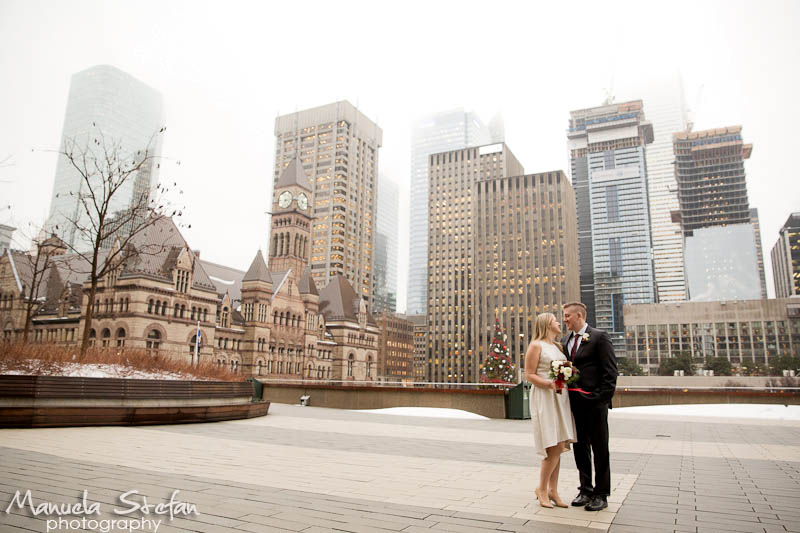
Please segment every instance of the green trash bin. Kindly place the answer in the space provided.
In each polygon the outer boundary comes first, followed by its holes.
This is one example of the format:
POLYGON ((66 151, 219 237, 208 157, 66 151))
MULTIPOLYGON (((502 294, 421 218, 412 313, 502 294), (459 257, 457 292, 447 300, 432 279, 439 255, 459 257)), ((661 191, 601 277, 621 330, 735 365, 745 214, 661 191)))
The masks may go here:
POLYGON ((252 383, 253 387, 253 397, 252 401, 256 402, 263 400, 263 385, 260 381, 252 377, 247 379, 252 383))
POLYGON ((506 408, 507 418, 512 419, 530 419, 530 409, 529 400, 531 384, 523 382, 507 391, 506 396, 506 408))

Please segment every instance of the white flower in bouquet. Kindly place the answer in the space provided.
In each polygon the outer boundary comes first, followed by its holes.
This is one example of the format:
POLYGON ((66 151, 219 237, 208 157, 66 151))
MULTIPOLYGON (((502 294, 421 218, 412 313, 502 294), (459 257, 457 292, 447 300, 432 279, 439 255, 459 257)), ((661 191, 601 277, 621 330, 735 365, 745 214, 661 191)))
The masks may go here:
POLYGON ((568 366, 564 366, 561 371, 563 375, 566 379, 569 379, 572 375, 572 368, 568 366))
POLYGON ((561 362, 557 360, 553 361, 552 360, 551 366, 553 370, 557 370, 561 364, 561 362))

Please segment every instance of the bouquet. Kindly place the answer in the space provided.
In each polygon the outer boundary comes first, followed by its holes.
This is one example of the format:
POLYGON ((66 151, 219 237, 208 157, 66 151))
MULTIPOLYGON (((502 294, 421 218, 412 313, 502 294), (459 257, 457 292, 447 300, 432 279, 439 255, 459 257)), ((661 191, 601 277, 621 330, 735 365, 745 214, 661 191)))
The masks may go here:
POLYGON ((565 360, 556 360, 552 362, 549 376, 554 382, 556 386, 556 393, 561 394, 562 390, 564 386, 575 382, 579 377, 579 371, 573 366, 572 362, 565 360))

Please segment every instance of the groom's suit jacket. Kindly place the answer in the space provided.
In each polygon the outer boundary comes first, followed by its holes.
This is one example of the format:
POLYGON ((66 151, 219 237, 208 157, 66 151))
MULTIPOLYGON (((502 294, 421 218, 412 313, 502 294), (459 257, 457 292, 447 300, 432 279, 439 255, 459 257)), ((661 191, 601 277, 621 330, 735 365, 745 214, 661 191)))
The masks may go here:
MULTIPOLYGON (((570 385, 570 388, 580 388, 588 393, 570 392, 571 406, 576 407, 581 405, 607 403, 610 409, 613 395, 615 391, 618 373, 616 356, 609 335, 605 331, 587 326, 586 332, 589 336, 588 341, 581 340, 573 361, 574 366, 578 369, 580 376, 576 382, 570 385)), ((568 345, 570 337, 569 334, 562 339, 562 346, 569 359, 568 345)))

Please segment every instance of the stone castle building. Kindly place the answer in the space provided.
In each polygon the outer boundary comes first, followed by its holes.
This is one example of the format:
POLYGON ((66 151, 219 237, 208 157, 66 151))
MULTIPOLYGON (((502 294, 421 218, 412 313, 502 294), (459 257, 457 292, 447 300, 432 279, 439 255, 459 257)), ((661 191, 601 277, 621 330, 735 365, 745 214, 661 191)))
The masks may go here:
MULTIPOLYGON (((204 261, 190 248, 171 219, 162 218, 132 241, 132 251, 98 285, 90 336, 93 346, 144 349, 193 362, 198 330, 200 334, 198 357, 200 362, 212 361, 236 373, 271 378, 369 381, 377 378, 379 328, 364 302, 344 276, 335 276, 319 291, 311 276, 308 259, 312 223, 311 186, 302 166, 296 159, 288 165, 275 186, 269 268, 260 250, 246 272, 204 261)), ((38 286, 29 341, 74 345, 81 343, 89 288, 87 266, 80 256, 69 254, 56 236, 41 244, 39 256, 46 252, 51 261, 38 286)), ((0 322, 4 343, 22 339, 27 299, 36 268, 36 254, 8 250, 0 259, 0 322)))

